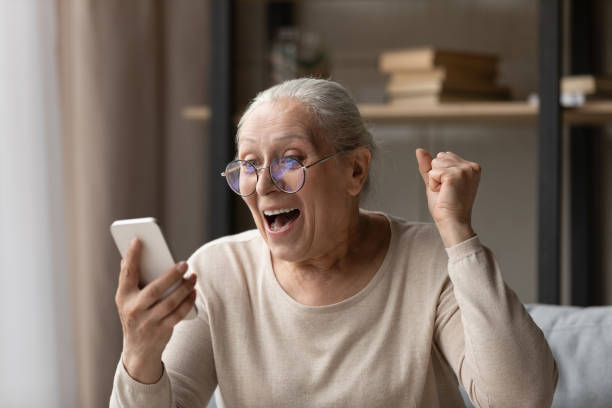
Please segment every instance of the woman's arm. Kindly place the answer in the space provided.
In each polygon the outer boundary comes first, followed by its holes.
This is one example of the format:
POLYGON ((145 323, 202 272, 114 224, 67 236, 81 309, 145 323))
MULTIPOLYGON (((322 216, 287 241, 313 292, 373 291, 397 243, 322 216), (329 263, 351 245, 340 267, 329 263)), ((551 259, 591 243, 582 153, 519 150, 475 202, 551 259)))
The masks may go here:
MULTIPOLYGON (((143 407, 152 408, 180 408, 204 407, 210 398, 217 384, 212 347, 211 335, 206 304, 200 288, 196 285, 195 290, 197 294, 196 303, 198 310, 198 317, 192 320, 183 321, 174 326, 169 342, 165 346, 161 358, 163 362, 161 377, 157 377, 155 382, 149 384, 143 383, 133 378, 124 364, 123 358, 119 361, 114 380, 110 403, 111 408, 143 407)), ((201 276, 196 265, 189 260, 190 269, 198 276, 198 281, 201 276)))
POLYGON ((429 209, 444 243, 448 257, 448 280, 440 296, 437 312, 435 339, 436 345, 453 368, 461 384, 477 406, 504 406, 545 407, 551 404, 558 375, 556 364, 543 334, 534 323, 514 293, 504 282, 498 266, 489 250, 481 245, 471 226, 471 214, 481 174, 481 168, 477 163, 469 162, 450 152, 439 153, 435 159, 423 149, 417 149, 416 153, 420 172, 425 183, 429 209))
POLYGON ((435 339, 436 344, 451 366, 475 406, 482 407, 497 406, 520 407, 549 407, 552 401, 558 375, 556 364, 545 338, 541 331, 532 320, 515 294, 504 282, 498 266, 490 250, 480 244, 478 237, 473 238, 447 249, 449 278, 440 297, 437 313, 435 339))
POLYGON ((176 326, 172 337, 163 354, 164 369, 161 377, 155 384, 144 384, 132 379, 120 360, 116 371, 110 403, 110 408, 144 407, 151 408, 173 408, 177 407, 186 408, 201 408, 205 407, 212 395, 217 383, 212 354, 211 340, 208 325, 199 318, 183 322, 176 326))

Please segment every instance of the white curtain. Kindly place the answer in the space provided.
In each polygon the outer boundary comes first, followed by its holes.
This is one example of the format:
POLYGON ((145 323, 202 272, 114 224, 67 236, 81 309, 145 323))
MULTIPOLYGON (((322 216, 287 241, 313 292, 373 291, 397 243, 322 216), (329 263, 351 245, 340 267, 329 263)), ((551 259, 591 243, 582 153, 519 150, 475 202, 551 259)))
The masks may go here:
POLYGON ((1 407, 76 407, 75 365, 73 353, 70 300, 67 278, 64 242, 62 162, 57 70, 56 4, 50 0, 0 0, 0 291, 0 403, 1 407))

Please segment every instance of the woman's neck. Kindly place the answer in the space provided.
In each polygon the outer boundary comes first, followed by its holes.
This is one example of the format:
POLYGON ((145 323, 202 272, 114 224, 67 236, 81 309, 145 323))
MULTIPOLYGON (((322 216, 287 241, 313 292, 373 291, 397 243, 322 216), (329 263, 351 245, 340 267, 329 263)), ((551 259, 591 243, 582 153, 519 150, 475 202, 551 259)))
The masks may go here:
POLYGON ((296 262, 290 262, 273 259, 274 270, 278 281, 286 292, 298 302, 312 306, 319 306, 337 303, 359 292, 371 279, 379 268, 389 243, 390 231, 386 217, 357 210, 357 214, 349 223, 341 236, 324 254, 307 260, 296 262))

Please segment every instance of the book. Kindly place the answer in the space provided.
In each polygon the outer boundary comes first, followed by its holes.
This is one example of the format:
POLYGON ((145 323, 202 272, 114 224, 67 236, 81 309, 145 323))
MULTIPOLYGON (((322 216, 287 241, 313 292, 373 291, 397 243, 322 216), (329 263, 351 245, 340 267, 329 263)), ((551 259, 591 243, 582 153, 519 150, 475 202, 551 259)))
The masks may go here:
POLYGON ((597 76, 589 75, 578 75, 576 76, 566 76, 561 79, 561 93, 566 93, 564 94, 572 93, 588 95, 599 94, 612 94, 612 77, 597 76))
POLYGON ((453 67, 438 67, 433 69, 400 71, 394 71, 390 74, 389 83, 397 84, 406 82, 429 81, 445 81, 457 83, 476 83, 480 84, 485 83, 492 83, 496 80, 495 75, 487 76, 479 75, 468 69, 453 67))
POLYGON ((462 52, 439 49, 432 47, 424 47, 420 48, 386 51, 381 53, 379 59, 379 65, 382 72, 390 73, 398 71, 433 69, 439 67, 456 67, 465 69, 480 75, 489 76, 494 76, 497 71, 498 59, 497 55, 467 52, 462 52))
POLYGON ((508 97, 509 93, 508 87, 488 82, 471 82, 449 81, 431 80, 429 81, 395 82, 389 82, 386 88, 388 94, 394 96, 409 96, 410 94, 453 93, 465 92, 477 94, 498 96, 502 98, 508 97))

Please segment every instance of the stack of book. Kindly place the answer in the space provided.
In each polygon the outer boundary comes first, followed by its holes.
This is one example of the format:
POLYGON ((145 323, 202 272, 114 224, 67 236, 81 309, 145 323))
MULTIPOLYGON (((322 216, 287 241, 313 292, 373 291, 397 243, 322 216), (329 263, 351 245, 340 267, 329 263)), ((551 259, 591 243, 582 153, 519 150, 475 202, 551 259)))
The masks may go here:
POLYGON ((496 83, 499 58, 495 55, 453 51, 439 49, 432 47, 421 48, 387 51, 381 54, 379 60, 380 70, 390 76, 386 89, 388 102, 392 104, 421 105, 433 105, 449 102, 467 102, 500 100, 509 99, 509 89, 496 83))
MULTIPOLYGON (((584 105, 586 103, 601 100, 608 100, 612 99, 612 77, 608 76, 578 75, 572 76, 565 76, 561 78, 560 85, 560 105, 564 107, 575 107, 584 105)), ((535 106, 539 106, 539 95, 534 92, 529 95, 527 99, 528 103, 535 106)))
POLYGON ((574 76, 564 76, 561 80, 561 104, 564 106, 580 106, 584 104, 588 101, 595 101, 601 99, 610 99, 612 96, 612 77, 587 75, 578 75, 574 76))

